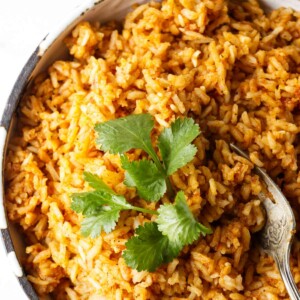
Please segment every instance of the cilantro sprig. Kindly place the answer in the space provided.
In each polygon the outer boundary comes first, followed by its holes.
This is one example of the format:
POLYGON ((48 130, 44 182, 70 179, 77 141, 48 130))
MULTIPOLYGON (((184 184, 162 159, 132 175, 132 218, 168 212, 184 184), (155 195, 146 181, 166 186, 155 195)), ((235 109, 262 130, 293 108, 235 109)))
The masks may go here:
MULTIPOLYGON (((96 175, 84 171, 84 179, 94 190, 72 195, 72 209, 78 213, 82 213, 84 217, 81 227, 81 231, 84 236, 98 237, 102 231, 109 233, 116 227, 121 211, 132 210, 147 214, 157 215, 156 221, 143 224, 137 228, 133 237, 127 241, 123 256, 128 266, 139 270, 155 271, 161 264, 169 262, 179 255, 184 246, 192 243, 198 239, 201 234, 205 235, 211 233, 211 230, 198 222, 190 210, 183 191, 178 191, 173 204, 161 204, 157 210, 151 210, 131 205, 123 195, 118 195, 96 175)), ((152 117, 148 114, 139 114, 105 122, 96 125, 97 138, 96 142, 101 150, 120 155, 122 167, 125 171, 125 177, 124 184, 129 187, 135 187, 140 198, 150 202, 158 202, 166 192, 171 201, 175 194, 169 176, 185 165, 193 159, 198 149, 191 143, 200 133, 199 126, 190 118, 177 119, 172 123, 170 128, 165 128, 159 136, 157 146, 160 153, 160 157, 156 152, 152 144, 151 135, 154 125, 152 117), (145 159, 131 162, 125 154, 132 149, 142 149, 148 154, 150 159, 145 159)))
POLYGON ((102 231, 109 233, 114 229, 120 216, 120 212, 124 210, 135 210, 144 213, 159 214, 155 211, 134 206, 127 202, 124 196, 118 195, 101 180, 98 176, 88 172, 84 172, 84 178, 95 190, 88 192, 80 193, 76 193, 71 196, 72 198, 71 208, 78 213, 82 213, 85 217, 81 225, 81 232, 83 236, 90 236, 94 238, 100 235, 102 231))
POLYGON ((151 132, 154 126, 154 122, 152 118, 149 114, 138 114, 102 123, 96 125, 95 129, 98 135, 97 142, 103 151, 108 151, 115 154, 123 154, 132 149, 142 149, 150 156, 151 160, 145 160, 137 162, 129 162, 125 157, 121 160, 122 166, 126 171, 126 179, 124 183, 128 186, 137 188, 138 195, 148 201, 158 201, 167 191, 169 196, 174 196, 174 192, 168 176, 172 174, 192 160, 196 152, 196 147, 190 143, 200 134, 199 126, 190 118, 178 119, 171 125, 171 128, 165 128, 159 137, 158 147, 161 153, 162 159, 162 163, 153 147, 151 140, 151 132))

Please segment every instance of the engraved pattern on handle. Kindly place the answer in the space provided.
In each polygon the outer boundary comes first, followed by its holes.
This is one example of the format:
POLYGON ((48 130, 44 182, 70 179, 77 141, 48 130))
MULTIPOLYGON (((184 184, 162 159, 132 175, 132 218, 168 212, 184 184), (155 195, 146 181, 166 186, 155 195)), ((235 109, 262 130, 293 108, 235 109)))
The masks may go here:
POLYGON ((265 249, 274 248, 272 249, 277 248, 281 246, 281 243, 284 237, 285 230, 287 225, 287 220, 286 218, 282 218, 282 219, 267 223, 264 230, 261 235, 261 239, 262 247, 265 249))

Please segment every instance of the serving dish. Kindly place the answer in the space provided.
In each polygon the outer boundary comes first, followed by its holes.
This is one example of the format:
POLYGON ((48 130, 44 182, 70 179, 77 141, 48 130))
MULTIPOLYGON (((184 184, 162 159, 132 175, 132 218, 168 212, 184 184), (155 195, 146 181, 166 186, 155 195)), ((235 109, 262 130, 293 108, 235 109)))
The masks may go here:
MULTIPOLYGON (((20 99, 24 91, 31 83, 33 78, 48 67, 55 59, 66 57, 66 52, 62 44, 63 39, 68 35, 75 24, 83 20, 93 21, 97 20, 103 23, 111 19, 122 19, 123 17, 133 4, 146 2, 144 1, 137 1, 105 0, 103 1, 87 1, 84 5, 79 7, 71 14, 64 21, 61 25, 44 39, 32 55, 26 64, 17 80, 12 92, 8 100, 0 125, 0 138, 2 146, 0 152, 3 158, 5 156, 6 144, 13 126, 14 113, 20 99)), ((24 253, 24 248, 21 243, 22 239, 18 234, 14 226, 7 221, 3 204, 1 200, 0 215, 0 224, 1 232, 8 254, 8 258, 11 262, 15 274, 18 278, 20 283, 23 287, 25 292, 30 299, 38 299, 31 285, 27 280, 21 267, 18 261, 21 260, 24 253)), ((275 8, 283 4, 279 1, 264 1, 266 6, 270 9, 275 8)), ((286 1, 283 5, 292 7, 299 10, 295 1, 286 1)), ((3 196, 3 186, 1 186, 1 193, 3 196)))

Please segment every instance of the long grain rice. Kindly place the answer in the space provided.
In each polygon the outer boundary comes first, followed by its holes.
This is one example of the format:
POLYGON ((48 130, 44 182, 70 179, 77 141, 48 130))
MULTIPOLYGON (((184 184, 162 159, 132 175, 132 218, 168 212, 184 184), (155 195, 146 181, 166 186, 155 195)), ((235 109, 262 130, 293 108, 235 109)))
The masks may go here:
MULTIPOLYGON (((22 227, 27 241, 25 267, 29 279, 41 297, 50 294, 55 299, 201 299, 264 300, 289 299, 272 258, 259 250, 253 234, 263 228, 265 217, 258 195, 264 187, 252 170, 254 164, 265 168, 281 188, 291 203, 298 221, 300 194, 299 152, 300 104, 300 29, 300 14, 284 7, 266 16, 256 1, 165 0, 161 3, 153 2, 136 7, 126 18, 122 27, 113 22, 103 25, 84 22, 77 25, 66 40, 72 60, 55 62, 46 73, 38 76, 29 94, 20 102, 17 129, 9 144, 5 172, 6 187, 5 194, 9 219, 22 227), (96 147, 93 127, 97 123, 127 115, 150 112, 155 120, 155 136, 178 117, 190 116, 199 124, 203 133, 193 142, 198 150, 195 159, 170 177, 175 188, 184 190, 190 209, 200 222, 213 228, 213 233, 184 248, 180 256, 152 273, 133 270, 128 267, 121 256, 126 242, 138 226, 149 220, 146 216, 131 211, 123 212, 115 230, 96 239, 82 237, 80 233, 81 216, 70 209, 70 195, 88 188, 82 177, 83 170, 97 174, 118 193, 125 196, 134 204, 155 210, 155 205, 137 197, 136 192, 123 184, 124 172, 120 166, 119 156, 101 152, 96 147), (249 152, 252 164, 230 151, 228 143, 233 142, 249 152)), ((294 276, 300 288, 300 244, 297 240, 292 248, 291 265, 294 276)), ((144 155, 142 151, 137 150, 130 154, 135 160, 144 155)))

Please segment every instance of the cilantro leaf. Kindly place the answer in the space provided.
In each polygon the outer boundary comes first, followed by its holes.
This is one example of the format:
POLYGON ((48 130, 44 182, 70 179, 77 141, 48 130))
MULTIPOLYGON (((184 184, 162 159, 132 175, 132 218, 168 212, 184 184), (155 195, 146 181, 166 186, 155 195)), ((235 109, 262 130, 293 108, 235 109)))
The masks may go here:
POLYGON ((149 160, 143 160, 130 162, 126 156, 122 154, 121 159, 122 166, 126 171, 124 184, 130 187, 136 187, 139 196, 144 199, 148 201, 158 201, 165 193, 167 188, 166 185, 166 181, 164 177, 153 162, 149 160))
POLYGON ((96 214, 99 210, 99 207, 104 204, 102 197, 102 193, 100 194, 94 191, 92 192, 75 193, 71 195, 72 200, 71 205, 72 210, 73 210, 78 213, 82 213, 82 214, 87 216, 96 214))
POLYGON ((116 195, 114 191, 109 187, 96 175, 88 172, 83 172, 84 180, 88 182, 90 186, 96 189, 95 191, 86 192, 80 193, 75 193, 71 195, 72 200, 71 207, 74 211, 78 213, 82 213, 85 215, 92 215, 96 214, 101 206, 109 204, 112 202, 121 204, 121 206, 124 204, 128 204, 124 197, 122 199, 118 198, 121 196, 116 195))
POLYGON ((82 223, 81 224, 81 232, 83 236, 88 237, 86 236, 90 236, 93 238, 98 237, 102 231, 105 231, 106 233, 110 233, 115 227, 120 215, 120 210, 118 209, 112 209, 112 208, 108 206, 104 206, 101 211, 96 214, 98 215, 92 215, 85 217, 82 223))
POLYGON ((84 236, 98 237, 103 230, 107 233, 111 232, 115 227, 120 215, 120 210, 134 209, 134 207, 127 202, 123 195, 117 195, 96 175, 89 173, 84 173, 84 179, 93 187, 97 189, 93 191, 80 193, 76 193, 71 196, 72 200, 71 207, 75 212, 84 214, 84 219, 81 225, 81 231, 84 236))
POLYGON ((192 160, 195 155, 197 151, 196 147, 190 143, 200 134, 199 126, 194 123, 193 119, 189 118, 185 118, 183 119, 178 119, 173 123, 171 124, 171 128, 166 128, 161 134, 158 139, 158 144, 167 173, 169 175, 173 174, 176 170, 182 167, 192 160))
POLYGON ((107 192, 97 191, 86 192, 82 193, 78 193, 71 195, 72 199, 71 208, 78 213, 82 213, 85 215, 93 215, 98 212, 97 207, 105 205, 109 205, 114 208, 121 210, 128 209, 132 209, 132 206, 125 200, 124 196, 106 193, 107 192))
POLYGON ((143 226, 139 226, 136 230, 137 235, 133 237, 125 244, 127 249, 123 253, 123 257, 125 260, 127 265, 139 271, 146 270, 152 272, 156 270, 161 264, 166 263, 172 261, 176 257, 177 257, 181 249, 181 247, 175 243, 173 243, 165 236, 159 231, 156 222, 148 222, 143 226))
POLYGON ((102 230, 103 230, 107 233, 111 232, 114 229, 119 218, 120 212, 122 210, 131 209, 135 208, 128 203, 127 203, 124 197, 122 196, 99 191, 88 192, 75 194, 72 195, 72 199, 71 208, 78 213, 82 213, 84 215, 84 219, 81 224, 81 231, 83 236, 88 236, 95 237, 99 236, 102 230))
POLYGON ((97 175, 90 173, 84 173, 84 177, 90 186, 94 187, 96 190, 88 192, 78 193, 71 195, 72 200, 71 207, 75 212, 84 214, 84 219, 81 225, 82 235, 95 237, 100 235, 101 231, 105 231, 107 233, 111 232, 115 227, 122 210, 134 210, 145 213, 156 214, 158 213, 156 211, 134 206, 127 202, 124 196, 118 195, 103 182, 97 175))
POLYGON ((174 205, 169 204, 163 205, 162 204, 158 210, 159 214, 156 221, 158 224, 158 229, 165 235, 174 243, 179 244, 183 246, 189 244, 190 244, 199 238, 200 233, 204 235, 211 233, 211 230, 202 225, 196 221, 193 215, 188 206, 183 192, 179 191, 176 196, 174 205))
POLYGON ((98 137, 96 141, 100 146, 103 151, 108 151, 114 154, 127 152, 131 149, 142 149, 150 155, 149 151, 152 147, 150 136, 151 131, 154 125, 154 122, 150 114, 138 114, 136 115, 131 115, 126 117, 113 120, 97 124, 95 127, 96 132, 98 133, 98 137))
POLYGON ((83 175, 84 175, 84 179, 90 186, 99 191, 107 192, 108 193, 115 194, 115 192, 103 182, 103 180, 96 175, 89 172, 84 172, 83 175))

